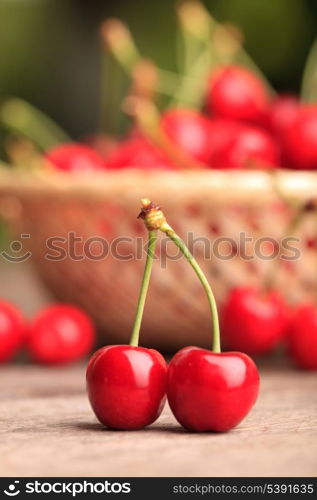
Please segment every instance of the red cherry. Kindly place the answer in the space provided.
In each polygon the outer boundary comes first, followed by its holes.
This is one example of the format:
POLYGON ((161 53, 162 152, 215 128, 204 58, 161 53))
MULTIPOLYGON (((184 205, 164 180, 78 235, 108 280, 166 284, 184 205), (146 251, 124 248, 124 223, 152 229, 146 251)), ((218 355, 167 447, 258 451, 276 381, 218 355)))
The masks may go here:
POLYGON ((49 162, 53 166, 60 170, 70 172, 89 172, 93 170, 97 170, 104 169, 104 160, 91 148, 82 144, 72 143, 66 143, 51 149, 46 152, 45 157, 49 162))
POLYGON ((162 115, 161 124, 162 129, 166 134, 175 144, 192 157, 202 163, 207 164, 210 156, 209 149, 210 139, 209 120, 199 112, 188 109, 172 109, 167 111, 162 115))
POLYGON ((268 114, 268 129, 279 139, 281 150, 281 166, 287 167, 290 162, 287 156, 286 148, 284 146, 285 136, 295 121, 300 107, 298 97, 291 95, 281 95, 272 101, 268 114))
POLYGON ((25 338, 25 330, 26 328, 25 321, 20 311, 10 303, 2 300, 0 303, 0 362, 5 362, 13 358, 14 356, 22 346, 25 338))
POLYGON ((270 107, 268 111, 268 127, 272 132, 280 137, 291 127, 295 119, 296 119, 299 107, 299 101, 297 96, 285 94, 286 95, 280 95, 271 102, 270 107))
POLYGON ((241 129, 244 125, 239 122, 233 120, 221 118, 213 118, 209 120, 209 156, 208 163, 212 165, 213 158, 217 155, 219 151, 223 150, 232 139, 241 129))
POLYGON ((83 311, 76 307, 64 304, 57 304, 43 309, 34 319, 31 325, 27 341, 29 351, 32 358, 40 363, 51 364, 62 364, 72 362, 80 359, 89 353, 93 347, 95 342, 95 331, 94 326, 90 319, 83 311))
POLYGON ((284 145, 286 157, 289 165, 295 168, 308 170, 317 169, 317 106, 306 106, 298 109, 297 115, 292 123, 292 126, 288 128, 285 134, 283 143, 284 145))
POLYGON ((311 304, 305 304, 297 308, 290 322, 289 330, 286 339, 290 356, 300 368, 311 370, 317 370, 317 307, 311 304))
POLYGON ((160 149, 141 136, 137 135, 120 143, 118 147, 106 160, 105 164, 107 168, 114 169, 128 168, 129 167, 144 169, 156 169, 175 170, 176 168, 172 161, 165 152, 160 149))
POLYGON ((167 392, 169 404, 178 422, 187 429, 193 431, 212 431, 221 432, 226 431, 238 425, 251 409, 257 398, 259 387, 259 375, 255 364, 247 355, 238 352, 216 353, 196 347, 186 347, 178 352, 173 358, 168 368, 167 392))
POLYGON ((261 355, 272 351, 284 336, 288 319, 288 309, 283 298, 275 291, 263 293, 251 288, 236 288, 231 291, 222 311, 222 334, 224 342, 229 349, 240 350, 251 355, 261 355))
POLYGON ((272 168, 279 165, 280 161, 278 145, 270 135, 263 130, 253 127, 242 127, 232 135, 230 139, 212 156, 211 161, 212 166, 218 168, 226 168, 237 169, 257 167, 272 168))
POLYGON ((235 120, 261 124, 265 121, 265 117, 268 106, 268 96, 265 87, 259 78, 247 69, 237 66, 227 66, 218 69, 215 73, 211 75, 209 87, 207 93, 207 108, 211 114, 220 117, 229 118, 235 120))
POLYGON ((108 427, 115 429, 133 430, 142 428, 154 422, 162 411, 166 397, 166 378, 167 368, 164 358, 155 350, 125 345, 113 345, 99 349, 90 359, 87 370, 87 387, 89 399, 94 412, 101 423, 108 427))

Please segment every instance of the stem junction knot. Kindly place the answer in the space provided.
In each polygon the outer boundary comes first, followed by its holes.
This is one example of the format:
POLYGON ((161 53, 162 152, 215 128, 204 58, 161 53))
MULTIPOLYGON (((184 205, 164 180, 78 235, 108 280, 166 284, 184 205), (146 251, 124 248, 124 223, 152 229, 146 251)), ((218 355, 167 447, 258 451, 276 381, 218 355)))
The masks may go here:
POLYGON ((158 230, 166 223, 166 219, 161 209, 161 207, 154 205, 154 203, 147 198, 141 199, 141 211, 137 217, 143 219, 146 227, 149 231, 153 231, 158 230))

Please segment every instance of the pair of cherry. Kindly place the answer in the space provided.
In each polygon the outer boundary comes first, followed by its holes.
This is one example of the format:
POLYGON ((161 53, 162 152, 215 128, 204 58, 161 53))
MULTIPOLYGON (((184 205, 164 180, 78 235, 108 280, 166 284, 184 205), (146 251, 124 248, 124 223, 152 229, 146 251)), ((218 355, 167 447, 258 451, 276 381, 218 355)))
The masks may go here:
POLYGON ((187 429, 193 431, 226 431, 238 425, 247 414, 255 402, 258 394, 259 376, 255 364, 247 355, 237 352, 217 353, 195 347, 187 347, 180 350, 173 358, 168 367, 163 357, 158 351, 135 346, 114 345, 105 347, 96 352, 90 360, 87 370, 87 383, 89 398, 93 409, 100 422, 109 428, 129 430, 142 428, 154 422, 162 412, 167 395, 169 404, 178 422, 187 429))
POLYGON ((72 362, 80 359, 91 351, 95 343, 95 331, 94 326, 89 317, 77 307, 64 304, 56 304, 43 309, 28 323, 19 309, 9 302, 0 301, 0 362, 10 361, 24 346, 32 359, 42 364, 59 364, 72 362))
POLYGON ((187 429, 193 431, 226 431, 238 425, 255 403, 259 388, 259 375, 254 362, 245 354, 238 352, 220 353, 220 337, 217 307, 212 291, 203 273, 183 242, 168 224, 160 208, 154 205, 146 198, 142 203, 141 215, 149 232, 149 241, 146 263, 130 345, 115 345, 103 347, 92 356, 87 367, 87 387, 90 403, 99 421, 110 428, 131 430, 143 428, 156 420, 162 411, 167 396, 169 404, 177 420, 187 429), (177 246, 189 262, 205 289, 211 310, 213 329, 213 346, 212 351, 195 347, 187 347, 180 350, 172 359, 168 367, 160 352, 138 346, 139 334, 146 295, 149 283, 155 248, 157 230, 164 232, 177 246))

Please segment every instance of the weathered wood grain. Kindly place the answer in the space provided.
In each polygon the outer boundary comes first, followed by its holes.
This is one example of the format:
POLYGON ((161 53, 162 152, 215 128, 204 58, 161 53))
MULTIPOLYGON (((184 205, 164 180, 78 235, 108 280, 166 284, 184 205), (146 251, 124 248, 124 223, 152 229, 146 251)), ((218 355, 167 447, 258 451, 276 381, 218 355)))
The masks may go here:
POLYGON ((255 408, 241 426, 227 434, 190 434, 180 428, 167 408, 158 422, 146 430, 133 432, 108 431, 97 423, 88 404, 84 387, 84 366, 59 369, 51 369, 29 366, 18 365, 0 368, 0 474, 10 476, 222 476, 317 476, 317 374, 300 372, 284 367, 263 367, 262 372, 262 382, 260 398, 255 408))

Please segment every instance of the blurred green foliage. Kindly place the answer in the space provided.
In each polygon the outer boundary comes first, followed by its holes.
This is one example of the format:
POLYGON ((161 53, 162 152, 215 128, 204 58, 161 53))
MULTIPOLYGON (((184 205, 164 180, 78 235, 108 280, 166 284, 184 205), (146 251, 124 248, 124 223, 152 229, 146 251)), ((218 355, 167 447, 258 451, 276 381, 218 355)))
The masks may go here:
MULTIPOLYGON (((13 95, 24 98, 47 113, 76 138, 95 130, 100 119, 100 106, 102 63, 102 51, 98 29, 105 17, 119 17, 128 22, 143 55, 154 58, 162 67, 173 69, 176 64, 176 20, 173 0, 161 0, 157 2, 145 0, 0 0, 0 96, 13 95)), ((317 20, 317 2, 313 0, 205 0, 205 4, 213 15, 220 21, 229 21, 239 25, 244 34, 246 48, 277 89, 285 91, 298 91, 306 56, 316 34, 317 20)))

